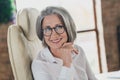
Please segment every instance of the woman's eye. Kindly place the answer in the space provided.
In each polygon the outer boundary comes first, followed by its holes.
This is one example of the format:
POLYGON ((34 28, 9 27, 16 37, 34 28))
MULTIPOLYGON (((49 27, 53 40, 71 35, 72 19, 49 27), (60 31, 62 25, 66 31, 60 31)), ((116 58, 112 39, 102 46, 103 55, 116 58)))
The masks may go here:
POLYGON ((47 31, 50 31, 52 29, 50 28, 46 28, 47 31))
POLYGON ((51 28, 45 28, 45 32, 47 32, 51 31, 51 28))
POLYGON ((64 27, 62 26, 57 26, 56 29, 62 29, 64 27))

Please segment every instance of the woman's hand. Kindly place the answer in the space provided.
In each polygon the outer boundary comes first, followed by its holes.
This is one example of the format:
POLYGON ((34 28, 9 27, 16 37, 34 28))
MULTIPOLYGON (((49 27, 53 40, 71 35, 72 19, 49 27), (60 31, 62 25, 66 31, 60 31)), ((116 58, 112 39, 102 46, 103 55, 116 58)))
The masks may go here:
POLYGON ((72 52, 76 52, 74 53, 78 54, 78 50, 73 47, 73 43, 69 42, 70 43, 64 43, 61 48, 59 48, 58 52, 60 55, 60 57, 63 61, 63 65, 67 67, 70 67, 72 62, 72 55, 71 57, 72 52))

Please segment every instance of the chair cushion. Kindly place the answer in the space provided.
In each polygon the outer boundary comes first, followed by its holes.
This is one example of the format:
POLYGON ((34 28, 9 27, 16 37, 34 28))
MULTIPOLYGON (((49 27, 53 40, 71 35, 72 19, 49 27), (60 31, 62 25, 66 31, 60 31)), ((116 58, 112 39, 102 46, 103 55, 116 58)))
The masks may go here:
POLYGON ((31 62, 31 60, 29 56, 29 54, 27 54, 25 46, 26 45, 22 43, 25 43, 23 39, 24 39, 23 34, 21 33, 22 31, 16 26, 13 25, 9 27, 8 32, 8 41, 9 55, 12 68, 15 80, 33 80, 32 77, 30 66, 31 62))
POLYGON ((21 9, 17 14, 17 18, 16 22, 18 26, 22 27, 23 30, 25 35, 28 40, 33 40, 37 37, 36 34, 36 18, 38 17, 39 13, 39 11, 37 9, 33 8, 23 8, 25 9, 21 9))
POLYGON ((33 80, 31 70, 31 63, 32 61, 40 50, 41 48, 42 50, 42 45, 40 40, 38 38, 35 31, 36 31, 35 28, 36 24, 36 20, 39 13, 36 9, 30 8, 26 9, 20 10, 17 15, 17 23, 13 25, 11 25, 8 29, 8 34, 7 39, 9 55, 10 60, 14 76, 15 80, 33 80))

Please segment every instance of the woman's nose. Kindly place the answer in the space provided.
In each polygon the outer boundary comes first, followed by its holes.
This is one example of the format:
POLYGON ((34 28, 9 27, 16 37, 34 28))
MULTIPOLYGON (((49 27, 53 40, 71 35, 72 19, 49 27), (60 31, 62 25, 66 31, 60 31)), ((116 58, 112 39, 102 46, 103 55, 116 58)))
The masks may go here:
POLYGON ((54 37, 56 37, 60 35, 53 29, 52 28, 51 38, 54 37))

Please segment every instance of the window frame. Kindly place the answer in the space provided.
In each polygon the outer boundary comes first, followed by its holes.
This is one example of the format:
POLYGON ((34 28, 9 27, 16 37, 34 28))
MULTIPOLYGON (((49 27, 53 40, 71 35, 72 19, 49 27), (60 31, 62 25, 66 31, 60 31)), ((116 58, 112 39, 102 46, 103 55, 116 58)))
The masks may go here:
MULTIPOLYGON (((101 29, 98 28, 99 25, 97 24, 100 23, 98 21, 101 21, 101 18, 96 17, 98 16, 98 13, 99 13, 99 15, 102 15, 100 14, 101 13, 101 9, 100 8, 98 9, 98 6, 101 7, 100 5, 97 4, 100 4, 100 0, 93 0, 93 12, 95 13, 93 15, 94 15, 94 25, 95 25, 95 29, 81 30, 81 31, 77 31, 77 33, 85 33, 85 32, 91 32, 91 31, 94 31, 96 33, 97 49, 98 51, 99 70, 100 70, 100 73, 103 73, 103 72, 108 72, 108 69, 107 69, 107 62, 106 63, 105 46, 104 46, 104 40, 102 40, 102 42, 103 44, 102 45, 103 48, 102 49, 100 44, 101 44, 101 41, 100 38, 102 38, 103 39, 103 36, 105 36, 102 34, 102 37, 101 37, 100 32, 102 32, 103 33, 103 28, 102 31, 101 31, 101 29), (104 59, 102 60, 102 59, 104 59), (97 10, 98 9, 98 10, 97 10), (99 12, 100 12, 100 13, 99 12), (103 51, 102 51, 103 50, 103 51), (103 62, 104 61, 104 62, 103 62)), ((104 27, 102 26, 102 22, 101 22, 101 27, 104 27)))

